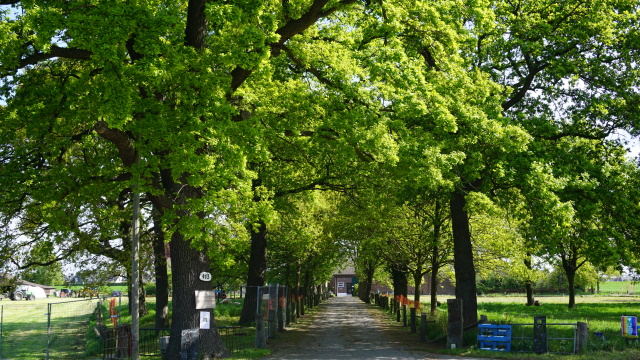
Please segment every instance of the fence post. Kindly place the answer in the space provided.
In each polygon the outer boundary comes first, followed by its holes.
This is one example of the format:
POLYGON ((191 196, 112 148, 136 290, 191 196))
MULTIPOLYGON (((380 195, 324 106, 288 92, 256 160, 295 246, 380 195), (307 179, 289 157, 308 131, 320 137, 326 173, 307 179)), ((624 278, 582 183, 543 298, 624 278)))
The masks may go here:
POLYGON ((51 312, 52 308, 51 303, 48 303, 47 306, 47 341, 46 356, 46 360, 49 360, 49 355, 50 339, 51 319, 51 312))
POLYGON ((546 320, 546 316, 539 316, 534 318, 534 330, 533 349, 534 353, 541 354, 547 352, 547 343, 546 320))
POLYGON ((279 290, 278 305, 278 329, 280 332, 284 332, 285 322, 285 313, 287 308, 286 304, 287 298, 286 286, 281 286, 279 290))
POLYGON ((271 340, 276 338, 277 326, 278 296, 279 285, 277 284, 271 284, 268 286, 269 296, 268 305, 267 309, 268 313, 267 317, 268 319, 268 336, 271 340))
POLYGON ((396 319, 397 317, 396 321, 399 322, 401 321, 401 310, 399 304, 400 303, 397 303, 396 310, 396 319))
POLYGON ((404 303, 402 307, 403 323, 403 327, 406 327, 407 325, 407 305, 405 304, 404 303))
POLYGON ((586 349, 588 334, 588 327, 587 323, 581 322, 577 322, 576 335, 576 346, 575 353, 581 353, 586 349))
POLYGON ((414 334, 415 332, 416 334, 416 309, 417 308, 414 307, 410 308, 410 333, 414 334))
POLYGON ((419 338, 421 342, 425 342, 426 340, 426 324, 427 318, 426 313, 422 312, 421 315, 420 332, 420 336, 419 338))
POLYGON ((463 333, 464 324, 463 323, 463 303, 462 299, 447 299, 448 309, 448 323, 447 344, 447 348, 462 347, 463 333))

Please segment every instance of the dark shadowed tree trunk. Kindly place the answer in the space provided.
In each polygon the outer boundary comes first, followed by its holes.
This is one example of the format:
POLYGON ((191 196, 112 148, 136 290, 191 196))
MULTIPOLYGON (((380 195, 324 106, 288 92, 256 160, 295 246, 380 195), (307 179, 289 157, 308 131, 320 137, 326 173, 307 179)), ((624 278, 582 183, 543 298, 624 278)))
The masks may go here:
POLYGON ((435 315, 438 310, 438 273, 440 264, 437 261, 431 264, 431 290, 431 315, 435 315))
POLYGON ((242 311, 239 322, 240 325, 248 324, 255 321, 257 296, 257 287, 265 285, 265 275, 267 263, 267 231, 266 224, 261 221, 256 228, 251 228, 251 244, 247 283, 247 291, 242 311))
POLYGON ((367 269, 365 284, 364 288, 363 301, 368 302, 372 301, 371 300, 370 296, 371 294, 373 281, 375 270, 376 269, 372 266, 367 269))
POLYGON ((438 276, 440 265, 440 257, 439 250, 440 238, 441 234, 442 220, 440 215, 443 211, 442 210, 441 199, 436 199, 435 203, 433 227, 433 241, 431 259, 431 273, 430 296, 430 312, 432 316, 435 316, 437 309, 437 304, 438 276))
POLYGON ((456 284, 455 294, 457 299, 463 300, 463 316, 464 326, 477 322, 477 306, 475 270, 472 247, 468 213, 465 208, 466 202, 465 195, 462 190, 458 190, 451 194, 450 205, 452 227, 454 244, 454 264, 456 284))
POLYGON ((577 265, 577 259, 574 257, 567 258, 563 254, 562 259, 562 265, 564 270, 567 277, 569 295, 569 299, 568 308, 575 308, 575 276, 578 269, 581 265, 577 265))
MULTIPOLYGON (((527 299, 526 305, 529 306, 533 306, 535 301, 534 295, 533 292, 533 283, 530 279, 526 279, 525 282, 526 293, 527 299)), ((527 254, 527 256, 524 260, 524 264, 527 269, 529 270, 533 269, 532 268, 531 254, 527 254)))
POLYGON ((394 292, 394 296, 399 296, 401 295, 406 297, 408 294, 408 284, 407 271, 406 267, 399 265, 393 264, 390 268, 392 279, 394 292))
POLYGON ((413 274, 414 286, 414 300, 418 305, 419 306, 421 294, 421 287, 423 278, 425 274, 422 270, 418 270, 413 274))
POLYGON ((154 263, 154 267, 156 286, 156 303, 155 326, 158 328, 165 328, 169 326, 168 310, 169 290, 169 283, 165 245, 165 239, 161 224, 160 215, 157 211, 154 211, 153 218, 153 241, 154 263))
POLYGON ((143 272, 139 270, 138 289, 138 314, 140 319, 144 316, 148 315, 148 308, 147 308, 145 292, 143 284, 144 284, 143 279, 143 272))
MULTIPOLYGON (((193 249, 188 241, 185 241, 179 232, 175 232, 170 242, 171 265, 173 280, 173 306, 171 330, 169 346, 165 359, 172 360, 180 358, 180 342, 182 329, 198 329, 200 324, 200 312, 213 310, 200 310, 195 307, 196 300, 195 295, 195 290, 211 290, 211 283, 207 281, 201 281, 198 276, 202 272, 210 272, 209 260, 205 252, 193 249)), ((215 318, 211 313, 211 329, 205 330, 200 328, 200 344, 199 353, 203 358, 208 360, 230 355, 217 332, 215 318)))

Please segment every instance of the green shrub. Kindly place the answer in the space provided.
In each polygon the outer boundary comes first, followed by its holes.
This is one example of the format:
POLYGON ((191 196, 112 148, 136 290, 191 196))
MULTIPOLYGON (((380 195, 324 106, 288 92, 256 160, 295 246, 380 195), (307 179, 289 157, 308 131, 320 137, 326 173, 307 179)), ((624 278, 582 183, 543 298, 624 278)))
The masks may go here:
POLYGON ((144 287, 145 293, 146 295, 150 295, 154 296, 158 293, 156 291, 156 286, 154 285, 148 285, 144 287))

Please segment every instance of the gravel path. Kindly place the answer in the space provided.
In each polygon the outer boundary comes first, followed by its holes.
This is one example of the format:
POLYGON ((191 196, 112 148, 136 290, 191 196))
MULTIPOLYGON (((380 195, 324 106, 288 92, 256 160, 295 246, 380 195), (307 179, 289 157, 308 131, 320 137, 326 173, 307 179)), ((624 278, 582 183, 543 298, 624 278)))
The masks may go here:
MULTIPOLYGON (((397 340, 392 340, 397 336, 388 336, 388 331, 389 324, 381 319, 382 314, 376 309, 354 297, 347 296, 333 298, 324 303, 320 312, 314 316, 313 322, 302 330, 306 333, 297 341, 289 343, 282 341, 277 343, 271 356, 262 359, 269 360, 305 360, 358 359, 397 360, 425 360, 429 359, 450 360, 459 359, 472 360, 474 359, 440 355, 436 355, 410 349, 397 340)), ((407 334, 409 336, 418 336, 407 334)))

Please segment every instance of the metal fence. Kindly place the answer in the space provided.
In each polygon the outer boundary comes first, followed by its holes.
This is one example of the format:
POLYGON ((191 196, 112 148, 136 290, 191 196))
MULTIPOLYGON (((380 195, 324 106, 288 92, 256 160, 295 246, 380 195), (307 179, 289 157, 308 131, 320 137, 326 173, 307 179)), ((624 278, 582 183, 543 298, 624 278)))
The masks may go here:
MULTIPOLYGON (((102 359, 128 359, 131 355, 131 335, 130 326, 127 324, 114 329, 108 329, 105 333, 105 337, 103 342, 102 359)), ((228 350, 236 357, 245 350, 254 348, 254 342, 255 330, 251 328, 235 326, 223 326, 217 328, 223 343, 228 350)), ((163 355, 168 345, 170 330, 169 328, 140 328, 139 339, 139 355, 142 357, 157 357, 163 355)))
POLYGON ((512 327, 511 340, 511 351, 516 352, 546 353, 565 354, 572 354, 576 353, 576 324, 564 323, 545 323, 546 328, 539 345, 540 349, 536 349, 535 324, 510 324, 512 327))
POLYGON ((38 301, 22 301, 0 306, 0 359, 45 359, 49 360, 88 359, 94 358, 100 351, 99 344, 87 344, 87 334, 90 330, 89 323, 101 299, 84 299, 72 301, 46 303, 38 301))

